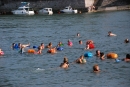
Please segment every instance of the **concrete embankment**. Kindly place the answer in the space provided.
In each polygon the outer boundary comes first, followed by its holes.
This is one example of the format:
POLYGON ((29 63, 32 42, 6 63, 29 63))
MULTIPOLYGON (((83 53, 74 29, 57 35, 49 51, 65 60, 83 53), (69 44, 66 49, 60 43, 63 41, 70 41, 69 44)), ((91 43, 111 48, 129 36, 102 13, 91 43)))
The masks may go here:
POLYGON ((97 12, 104 11, 110 11, 123 10, 130 10, 130 5, 127 5, 123 6, 119 6, 107 7, 98 7, 97 11, 96 9, 97 12))

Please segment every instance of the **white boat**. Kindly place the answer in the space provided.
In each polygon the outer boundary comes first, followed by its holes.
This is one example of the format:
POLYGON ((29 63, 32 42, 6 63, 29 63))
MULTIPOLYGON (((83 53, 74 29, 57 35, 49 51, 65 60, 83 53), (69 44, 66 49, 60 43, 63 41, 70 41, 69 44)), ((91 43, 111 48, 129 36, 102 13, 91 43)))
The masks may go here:
POLYGON ((78 13, 78 10, 76 9, 72 9, 72 7, 70 6, 65 7, 63 10, 60 10, 61 13, 78 13))
POLYGON ((53 13, 52 8, 44 8, 38 11, 40 12, 37 13, 41 14, 45 14, 52 15, 53 13))
POLYGON ((21 2, 21 6, 16 10, 13 10, 12 13, 18 15, 34 15, 35 14, 33 9, 29 7, 29 4, 31 3, 25 2, 21 2))

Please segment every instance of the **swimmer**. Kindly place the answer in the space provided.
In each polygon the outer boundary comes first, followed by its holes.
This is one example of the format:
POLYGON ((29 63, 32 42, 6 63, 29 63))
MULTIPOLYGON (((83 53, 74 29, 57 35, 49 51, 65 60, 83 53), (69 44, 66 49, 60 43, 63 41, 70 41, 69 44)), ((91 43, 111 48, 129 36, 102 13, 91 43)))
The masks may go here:
POLYGON ((52 43, 51 42, 45 47, 48 48, 52 48, 52 43))
POLYGON ((4 51, 3 53, 2 49, 0 49, 0 55, 4 55, 4 51))
POLYGON ((30 42, 29 44, 24 44, 18 43, 18 48, 19 46, 20 50, 19 52, 21 53, 25 52, 25 48, 29 47, 30 46, 30 42))
POLYGON ((11 49, 12 48, 16 47, 15 46, 15 43, 12 43, 11 49))
POLYGON ((68 46, 73 46, 73 44, 71 40, 68 40, 68 46))
POLYGON ((79 44, 83 44, 82 40, 79 40, 79 44))
POLYGON ((84 49, 94 49, 95 47, 93 43, 93 41, 89 40, 91 41, 87 41, 86 44, 86 48, 84 49))
POLYGON ((79 58, 74 62, 81 64, 86 63, 86 58, 85 60, 83 55, 81 55, 80 58, 79 58))
POLYGON ((68 58, 64 57, 63 63, 61 63, 60 67, 63 68, 68 68, 69 67, 68 58))
POLYGON ((42 48, 43 50, 42 46, 39 46, 38 49, 37 54, 41 54, 42 52, 42 48))
POLYGON ((129 43, 129 39, 125 39, 124 43, 125 41, 125 43, 129 43))
POLYGON ((57 46, 58 47, 63 46, 63 43, 61 42, 59 42, 57 46))
POLYGON ((100 52, 101 54, 100 50, 96 50, 96 56, 99 57, 100 57, 100 52))
POLYGON ((78 38, 80 35, 78 32, 77 34, 78 38))
POLYGON ((108 36, 116 36, 116 34, 113 34, 110 30, 108 33, 108 36))
POLYGON ((69 66, 68 58, 66 57, 65 56, 63 62, 66 62, 69 66))
POLYGON ((20 48, 24 48, 30 46, 30 42, 29 44, 24 44, 18 43, 18 47, 20 48))
POLYGON ((13 42, 11 48, 14 49, 19 47, 15 45, 18 45, 14 43, 13 42))
POLYGON ((126 58, 122 59, 125 60, 123 61, 130 62, 130 54, 126 54, 126 58))
POLYGON ((93 72, 100 72, 100 69, 98 65, 96 63, 93 67, 93 72))
POLYGON ((53 53, 51 54, 57 53, 57 51, 56 47, 52 48, 48 48, 50 49, 46 52, 49 53, 53 53))
POLYGON ((44 45, 45 44, 41 43, 40 47, 43 51, 44 47, 44 45))
POLYGON ((103 60, 105 59, 105 55, 102 51, 100 54, 100 59, 103 60))

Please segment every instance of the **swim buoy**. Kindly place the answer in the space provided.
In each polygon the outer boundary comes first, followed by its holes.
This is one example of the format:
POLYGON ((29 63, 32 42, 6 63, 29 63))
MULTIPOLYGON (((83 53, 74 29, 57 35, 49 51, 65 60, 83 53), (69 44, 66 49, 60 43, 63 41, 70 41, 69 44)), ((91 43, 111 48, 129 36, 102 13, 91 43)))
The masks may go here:
POLYGON ((83 59, 82 62, 85 63, 87 62, 86 59, 83 59))
POLYGON ((108 53, 107 56, 107 58, 117 59, 118 55, 115 53, 108 53))
POLYGON ((28 51, 26 52, 31 53, 35 53, 35 50, 33 49, 28 49, 28 51))
POLYGON ((57 52, 53 49, 50 49, 46 52, 51 53, 55 53, 57 52))
POLYGON ((84 55, 84 57, 86 57, 90 58, 94 55, 90 52, 86 52, 84 55))
POLYGON ((57 49, 58 51, 62 51, 64 49, 62 47, 58 47, 57 49))

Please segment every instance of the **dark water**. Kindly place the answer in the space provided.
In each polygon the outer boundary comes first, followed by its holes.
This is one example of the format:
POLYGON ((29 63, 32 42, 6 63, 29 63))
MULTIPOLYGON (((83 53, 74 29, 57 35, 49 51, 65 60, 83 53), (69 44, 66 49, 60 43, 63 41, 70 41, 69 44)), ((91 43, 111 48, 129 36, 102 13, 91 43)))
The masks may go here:
POLYGON ((95 13, 73 14, 55 14, 50 16, 46 15, 25 16, 5 15, 0 15, 0 48, 4 51, 5 55, 0 57, 0 87, 117 87, 115 86, 122 87, 129 87, 130 83, 130 64, 123 61, 119 63, 115 63, 115 60, 111 59, 107 59, 103 61, 98 59, 94 56, 88 60, 87 58, 87 63, 82 65, 78 64, 70 64, 70 67, 66 70, 58 68, 58 67, 63 60, 64 56, 68 57, 70 63, 75 60, 81 55, 88 51, 92 52, 94 54, 97 48, 106 54, 110 52, 114 52, 118 54, 119 59, 125 58, 125 54, 130 53, 130 44, 125 44, 123 40, 127 38, 130 39, 130 11, 114 11, 112 12, 95 13), (44 49, 41 55, 27 54, 28 53, 22 54, 17 53, 20 50, 12 50, 10 47, 13 42, 18 43, 20 42, 25 44, 30 43, 32 48, 35 44, 35 46, 39 46, 42 41, 46 45, 51 41, 55 47, 57 45, 60 40, 64 43, 64 50, 57 53, 53 55, 46 53, 48 49, 44 49), (96 48, 92 50, 84 50, 85 46, 85 42, 90 39, 94 41, 96 48), (92 68, 94 64, 99 64, 101 71, 100 73, 96 74, 92 72, 92 68), (74 43, 73 47, 67 47, 67 41, 69 38, 74 43), (108 31, 111 31, 117 35, 116 37, 107 37, 108 31), (78 43, 79 39, 83 41, 83 45, 79 45, 78 43), (78 33, 80 33, 80 37, 75 36, 78 33))

